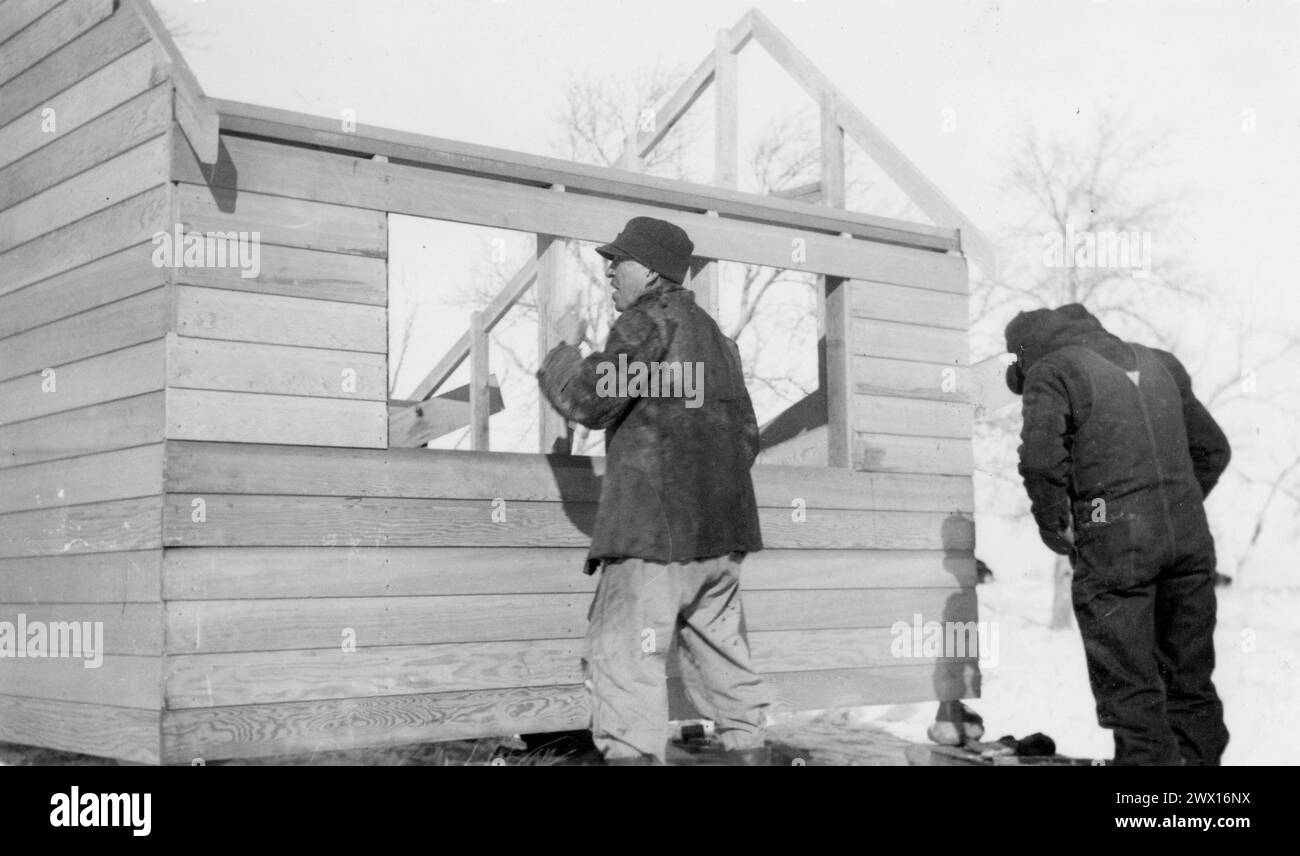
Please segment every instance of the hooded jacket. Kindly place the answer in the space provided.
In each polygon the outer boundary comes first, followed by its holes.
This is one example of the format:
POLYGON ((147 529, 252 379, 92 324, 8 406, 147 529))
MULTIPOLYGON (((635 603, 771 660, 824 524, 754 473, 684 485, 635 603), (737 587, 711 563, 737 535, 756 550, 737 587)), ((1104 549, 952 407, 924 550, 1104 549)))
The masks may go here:
POLYGON ((738 347, 695 302, 694 293, 662 280, 619 316, 603 349, 583 358, 572 345, 558 344, 546 357, 538 376, 543 394, 563 416, 591 428, 606 430, 606 465, 586 571, 592 573, 600 559, 639 558, 660 563, 678 562, 762 549, 757 509, 750 471, 759 447, 758 426, 744 382, 738 347))
POLYGON ((1194 394, 1187 371, 1171 353, 1123 341, 1107 331, 1081 304, 1018 314, 1006 328, 1007 350, 1018 357, 1006 374, 1009 388, 1024 398, 1019 467, 1043 541, 1053 550, 1077 558, 1076 581, 1089 572, 1103 585, 1131 584, 1153 576, 1165 565, 1185 555, 1213 556, 1214 548, 1202 504, 1229 462, 1230 448, 1223 432, 1194 394), (1076 535, 1073 546, 1062 535, 1071 524, 1076 535))

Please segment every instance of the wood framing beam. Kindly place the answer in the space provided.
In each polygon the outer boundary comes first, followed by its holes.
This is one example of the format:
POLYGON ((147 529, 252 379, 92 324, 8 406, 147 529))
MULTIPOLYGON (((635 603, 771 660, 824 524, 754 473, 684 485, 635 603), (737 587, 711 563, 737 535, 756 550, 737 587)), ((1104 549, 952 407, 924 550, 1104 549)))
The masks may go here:
POLYGON ((206 96, 164 24, 148 0, 124 0, 143 22, 153 38, 165 51, 171 60, 175 118, 202 163, 213 164, 217 161, 219 146, 219 119, 215 106, 206 96))
POLYGON ((834 208, 844 208, 846 203, 845 162, 843 131, 837 120, 838 113, 835 94, 823 93, 819 106, 820 126, 821 204, 834 208))
POLYGON ((707 88, 713 82, 715 57, 711 52, 697 67, 672 96, 659 107, 655 114, 653 128, 636 132, 633 145, 623 153, 620 163, 638 161, 648 155, 707 88))
POLYGON ((738 185, 739 143, 738 67, 736 54, 732 50, 732 41, 727 31, 720 31, 716 37, 714 53, 715 127, 715 162, 714 183, 719 186, 735 189, 738 185))
POLYGON ((489 425, 490 405, 488 341, 488 332, 485 325, 483 312, 479 310, 472 313, 469 333, 471 339, 470 360, 471 374, 469 386, 470 421, 471 451, 487 451, 489 447, 489 425))
POLYGON ((963 250, 972 255, 991 271, 995 269, 995 257, 990 241, 921 171, 886 135, 843 95, 837 87, 783 34, 760 12, 751 9, 753 38, 820 104, 827 95, 833 96, 837 121, 843 129, 927 215, 940 224, 958 228, 962 235, 963 250))
MULTIPOLYGON (((571 295, 573 279, 570 269, 571 264, 565 239, 558 236, 538 235, 537 252, 537 283, 535 292, 538 309, 538 365, 540 366, 551 349, 561 342, 555 332, 558 320, 572 304, 571 295)), ((569 429, 566 419, 543 398, 539 396, 539 447, 543 454, 559 453, 568 454, 569 429)))

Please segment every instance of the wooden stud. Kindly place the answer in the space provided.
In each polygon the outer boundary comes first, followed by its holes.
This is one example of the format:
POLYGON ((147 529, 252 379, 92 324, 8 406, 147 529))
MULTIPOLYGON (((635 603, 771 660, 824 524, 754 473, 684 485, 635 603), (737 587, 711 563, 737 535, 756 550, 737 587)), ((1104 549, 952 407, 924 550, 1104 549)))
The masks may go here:
POLYGON ((489 340, 482 310, 471 313, 470 334, 471 345, 470 356, 470 383, 469 390, 471 451, 487 451, 489 447, 490 392, 489 387, 489 340))

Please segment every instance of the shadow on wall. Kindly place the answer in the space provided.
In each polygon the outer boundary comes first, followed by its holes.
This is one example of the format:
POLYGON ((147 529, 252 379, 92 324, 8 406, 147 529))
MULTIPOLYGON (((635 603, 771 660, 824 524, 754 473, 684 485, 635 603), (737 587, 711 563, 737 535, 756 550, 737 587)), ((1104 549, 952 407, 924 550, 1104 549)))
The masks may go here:
MULTIPOLYGON (((949 632, 949 628, 978 620, 978 602, 974 586, 979 579, 978 570, 972 575, 972 560, 974 544, 974 520, 969 516, 954 511, 944 519, 941 529, 941 541, 944 552, 943 566, 960 588, 946 599, 942 617, 945 641, 966 634, 949 632)), ((967 652, 968 657, 954 659, 952 651, 945 650, 936 664, 933 681, 936 700, 947 701, 969 697, 978 698, 980 694, 980 676, 977 663, 978 652, 967 652)))

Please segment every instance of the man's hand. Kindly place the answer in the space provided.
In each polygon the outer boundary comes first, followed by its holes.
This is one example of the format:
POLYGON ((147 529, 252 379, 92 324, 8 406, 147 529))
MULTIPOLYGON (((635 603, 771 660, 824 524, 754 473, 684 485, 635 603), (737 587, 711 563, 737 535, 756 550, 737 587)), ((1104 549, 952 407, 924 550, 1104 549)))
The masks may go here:
POLYGON ((1072 552, 1075 541, 1075 534, 1071 520, 1065 529, 1053 532, 1043 529, 1039 530, 1040 538, 1047 547, 1055 553, 1062 555, 1068 555, 1072 552))
POLYGON ((575 309, 570 308, 557 320, 555 330, 560 339, 570 345, 576 346, 585 338, 586 328, 586 322, 580 317, 575 309))

